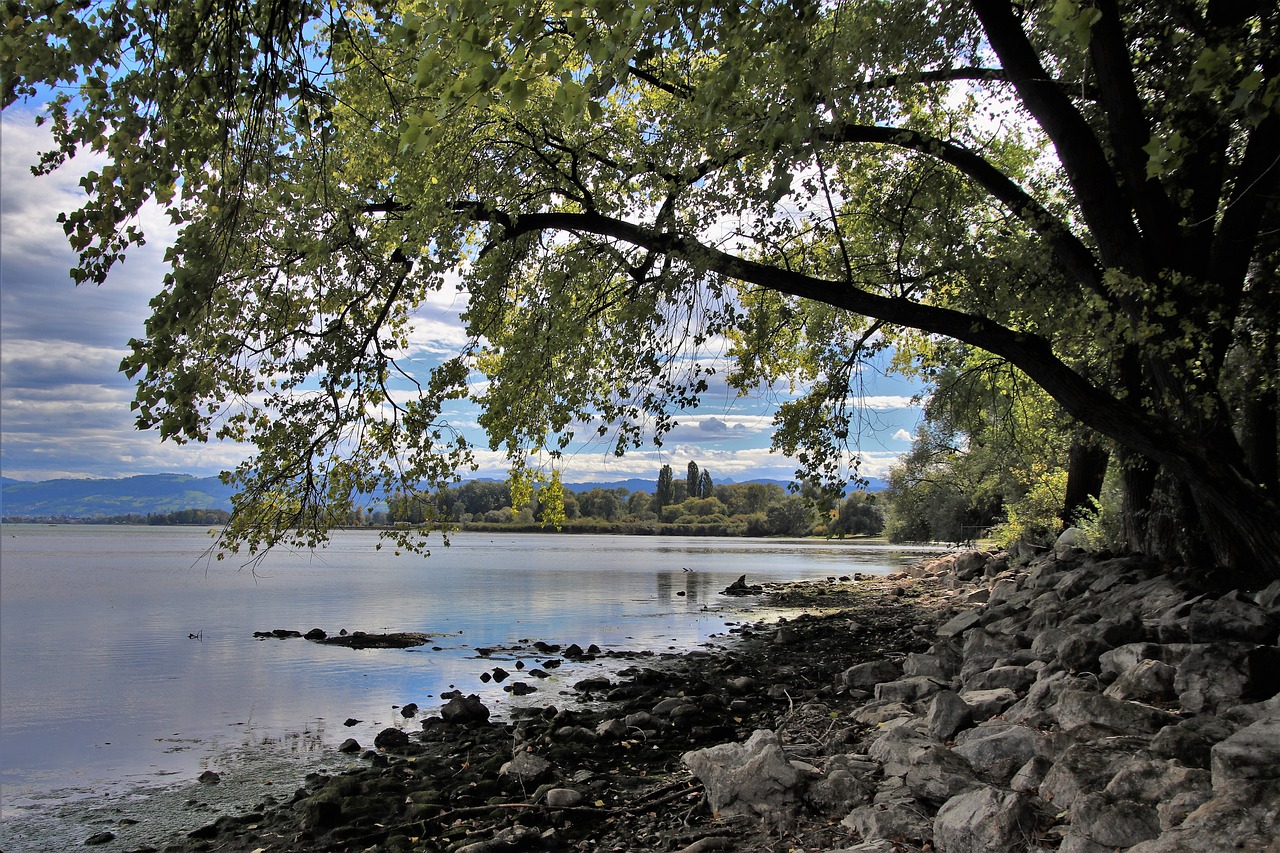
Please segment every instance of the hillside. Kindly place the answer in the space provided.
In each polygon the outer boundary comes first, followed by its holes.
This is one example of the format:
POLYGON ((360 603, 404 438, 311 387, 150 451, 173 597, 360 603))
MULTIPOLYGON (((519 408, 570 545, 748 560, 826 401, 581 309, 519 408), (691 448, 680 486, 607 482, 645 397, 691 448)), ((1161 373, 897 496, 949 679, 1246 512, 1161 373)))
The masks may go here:
POLYGON ((166 513, 186 509, 231 509, 232 488, 223 484, 217 477, 198 478, 184 474, 157 474, 114 479, 63 479, 35 482, 0 479, 0 516, 68 517, 79 518, 131 514, 166 513))

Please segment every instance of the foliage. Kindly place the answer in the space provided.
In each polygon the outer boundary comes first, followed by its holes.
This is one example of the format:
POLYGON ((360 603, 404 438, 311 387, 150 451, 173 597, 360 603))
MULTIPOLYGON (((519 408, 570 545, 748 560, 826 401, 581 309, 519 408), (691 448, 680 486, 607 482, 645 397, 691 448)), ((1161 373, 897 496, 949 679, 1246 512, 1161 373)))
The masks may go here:
POLYGON ((1090 508, 1075 524, 1084 534, 1087 547, 1096 551, 1119 551, 1124 549, 1124 535, 1122 515, 1122 491, 1118 467, 1112 467, 1104 481, 1100 496, 1092 499, 1090 508))
POLYGON ((812 529, 815 519, 815 513, 810 503, 800 496, 793 495, 787 497, 781 502, 771 505, 766 512, 766 524, 762 535, 805 536, 812 529))
POLYGON ((1067 451, 1075 425, 1047 395, 1006 362, 966 348, 939 349, 931 375, 932 391, 911 450, 891 472, 888 499, 892 509, 887 536, 893 541, 970 541, 998 526, 997 538, 1005 545, 1022 536, 1037 542, 1061 529, 1068 461, 1067 451))
POLYGON ((672 468, 668 465, 663 465, 658 476, 657 484, 653 499, 653 508, 656 512, 675 502, 675 492, 672 468))
POLYGON ((864 359, 881 352, 928 370, 944 337, 1010 362, 1081 424, 1175 481, 1220 561, 1280 575, 1274 403, 1276 256, 1279 241, 1280 7, 1265 3, 991 0, 619 4, 616 0, 305 0, 63 3, 5 3, 4 105, 47 97, 55 144, 38 168, 52 171, 83 147, 106 153, 109 165, 85 177, 86 203, 64 217, 80 281, 101 282, 141 235, 137 212, 154 199, 182 229, 151 318, 121 365, 137 382, 137 423, 177 442, 220 436, 251 442, 257 452, 228 478, 241 488, 229 539, 257 548, 287 536, 314 543, 366 494, 441 490, 474 464, 471 446, 449 426, 452 401, 473 398, 492 447, 506 451, 514 468, 549 466, 575 441, 592 434, 620 453, 669 432, 679 411, 697 405, 717 370, 707 342, 727 339, 734 388, 789 387, 778 414, 774 444, 835 490, 858 472, 856 403, 864 359), (411 322, 418 307, 460 281, 470 345, 428 375, 413 374, 411 322))
POLYGON ((994 536, 998 544, 1006 547, 1017 541, 1050 544, 1064 526, 1061 516, 1066 486, 1067 472, 1061 469, 1049 471, 1040 465, 1024 477, 1031 483, 1025 494, 1006 505, 1006 521, 995 529, 994 536))
MULTIPOLYGON (((354 514, 344 521, 346 525, 388 524, 402 535, 431 524, 447 525, 450 529, 630 533, 724 536, 804 536, 814 531, 814 515, 808 499, 790 495, 778 484, 725 484, 716 488, 720 496, 686 497, 672 484, 673 500, 653 512, 654 496, 642 491, 630 492, 625 488, 595 488, 575 495, 562 485, 555 471, 547 481, 538 483, 531 473, 523 480, 514 477, 506 482, 472 480, 455 487, 445 487, 433 493, 417 492, 391 496, 386 513, 354 514)), ((861 494, 852 496, 847 503, 861 507, 870 499, 864 511, 851 511, 850 534, 879 532, 873 521, 879 518, 873 499, 861 494)), ((664 465, 656 484, 661 486, 671 468, 664 465)), ((699 468, 698 483, 709 481, 709 471, 699 468)))
POLYGON ((828 527, 827 535, 839 537, 864 535, 869 536, 879 535, 885 529, 885 516, 875 495, 864 492, 854 492, 841 503, 836 517, 828 527))

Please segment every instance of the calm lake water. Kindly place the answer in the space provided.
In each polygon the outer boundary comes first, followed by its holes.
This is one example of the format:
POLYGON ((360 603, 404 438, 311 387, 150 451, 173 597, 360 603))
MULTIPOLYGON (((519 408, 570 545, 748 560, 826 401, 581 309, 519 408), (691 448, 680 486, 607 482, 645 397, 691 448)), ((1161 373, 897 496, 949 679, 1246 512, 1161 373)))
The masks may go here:
MULTIPOLYGON (((205 768, 289 794, 308 770, 325 763, 348 762, 333 749, 349 736, 368 746, 384 727, 419 728, 395 709, 413 701, 432 714, 449 688, 481 694, 498 715, 518 704, 566 704, 572 682, 628 664, 606 660, 562 666, 530 696, 515 700, 479 677, 499 664, 514 672, 514 654, 481 658, 475 649, 532 640, 634 651, 687 650, 722 638, 751 602, 718 595, 740 574, 755 582, 890 571, 919 558, 921 551, 830 542, 657 537, 458 534, 447 549, 436 542, 430 558, 377 551, 375 532, 341 532, 329 547, 316 553, 273 552, 255 571, 199 558, 211 540, 197 528, 5 525, 0 530, 0 847, 9 853, 63 848, 126 816, 130 800, 192 780, 205 768), (439 635, 418 649, 358 651, 297 640, 257 640, 254 630, 415 631, 439 635)), ((174 827, 200 825, 201 818, 176 814, 174 827)))

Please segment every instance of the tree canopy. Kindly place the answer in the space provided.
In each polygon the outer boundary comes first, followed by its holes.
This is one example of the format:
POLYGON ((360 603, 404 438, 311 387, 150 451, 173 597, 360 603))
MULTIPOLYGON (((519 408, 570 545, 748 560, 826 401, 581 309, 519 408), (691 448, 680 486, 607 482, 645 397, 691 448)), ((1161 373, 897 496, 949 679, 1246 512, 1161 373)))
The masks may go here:
POLYGON ((1125 472, 1131 545, 1159 553, 1150 509, 1168 495, 1217 563, 1280 577, 1280 531, 1275 495, 1280 113, 1280 7, 1250 0, 1043 0, 644 2, 605 0, 64 2, 5 3, 5 104, 46 99, 56 142, 38 168, 54 170, 84 146, 107 154, 111 165, 85 178, 86 203, 65 216, 80 281, 100 282, 140 235, 135 214, 152 199, 182 228, 145 332, 121 367, 138 382, 137 423, 179 442, 229 436, 258 448, 234 475, 242 489, 231 534, 256 547, 291 529, 314 539, 362 493, 447 481, 472 451, 441 416, 451 399, 473 396, 493 446, 507 449, 516 470, 595 431, 621 452, 668 431, 677 412, 697 404, 726 341, 730 383, 744 391, 787 380, 797 393, 780 407, 775 443, 828 482, 855 475, 853 394, 866 356, 892 350, 902 364, 928 371, 943 338, 1001 358, 1044 390, 1068 417, 1113 445, 1125 472), (415 309, 441 287, 463 290, 470 346, 425 377, 402 362, 415 309))

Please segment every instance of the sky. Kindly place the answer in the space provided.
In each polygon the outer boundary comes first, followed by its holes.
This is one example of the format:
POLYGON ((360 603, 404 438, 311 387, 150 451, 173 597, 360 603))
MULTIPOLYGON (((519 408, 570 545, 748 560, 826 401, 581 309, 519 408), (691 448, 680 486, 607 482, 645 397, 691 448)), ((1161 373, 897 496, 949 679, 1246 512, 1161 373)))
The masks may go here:
MULTIPOLYGON (((130 407, 133 386, 117 369, 131 338, 142 336, 150 298, 160 290, 165 272, 164 252, 175 234, 161 210, 149 208, 141 217, 148 245, 132 250, 104 285, 74 285, 68 273, 75 259, 57 220, 58 212, 75 209, 83 195, 79 176, 100 164, 83 154, 51 176, 34 177, 29 168, 50 137, 34 126, 31 113, 15 108, 0 117, 0 475, 21 480, 116 477, 160 473, 183 473, 207 477, 232 468, 249 455, 247 448, 228 443, 178 445, 134 428, 130 407)), ((796 462, 769 450, 776 394, 769 399, 738 399, 728 388, 712 388, 699 409, 678 417, 679 425, 660 448, 649 448, 617 459, 602 445, 576 446, 559 464, 564 482, 616 481, 633 477, 654 478, 663 463, 682 471, 692 459, 719 481, 793 477, 796 462)), ((866 371, 859 438, 863 476, 882 477, 909 445, 921 412, 910 400, 920 388, 899 378, 866 371)), ((424 369, 456 352, 465 337, 457 316, 464 306, 458 297, 445 293, 419 311, 408 365, 424 369)), ((504 478, 507 470, 503 454, 481 452, 476 477, 504 478)), ((474 443, 488 446, 470 411, 459 410, 454 421, 474 443)))

